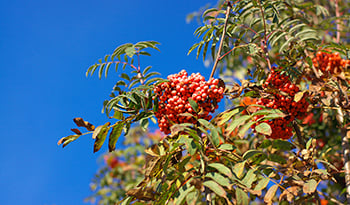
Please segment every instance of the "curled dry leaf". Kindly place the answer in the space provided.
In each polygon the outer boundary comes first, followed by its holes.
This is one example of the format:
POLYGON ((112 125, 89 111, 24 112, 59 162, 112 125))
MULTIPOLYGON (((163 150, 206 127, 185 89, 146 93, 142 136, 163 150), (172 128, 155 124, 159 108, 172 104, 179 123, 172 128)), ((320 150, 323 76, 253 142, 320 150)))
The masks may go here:
POLYGON ((150 201, 155 199, 155 195, 153 189, 151 187, 141 188, 143 187, 139 187, 137 188, 131 189, 125 193, 129 196, 132 196, 136 198, 137 199, 146 201, 150 201))
POLYGON ((88 122, 83 120, 82 118, 78 117, 79 118, 74 118, 73 120, 79 128, 80 127, 84 127, 89 131, 94 131, 95 127, 95 126, 88 122))
POLYGON ((78 135, 82 135, 82 132, 80 130, 76 128, 72 128, 71 131, 72 131, 76 134, 78 135))
POLYGON ((300 187, 298 186, 292 186, 286 189, 280 194, 279 201, 280 201, 284 198, 285 198, 289 201, 287 202, 292 202, 293 198, 298 195, 299 190, 300 192, 300 187))

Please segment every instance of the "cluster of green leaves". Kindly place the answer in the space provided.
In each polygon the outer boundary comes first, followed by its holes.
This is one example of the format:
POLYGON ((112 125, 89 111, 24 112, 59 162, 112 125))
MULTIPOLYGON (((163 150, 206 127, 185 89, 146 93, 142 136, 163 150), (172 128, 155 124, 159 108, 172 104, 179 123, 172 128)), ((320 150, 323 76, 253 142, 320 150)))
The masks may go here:
MULTIPOLYGON (((63 144, 64 147, 69 143, 77 139, 79 136, 92 133, 92 137, 95 139, 94 148, 94 152, 97 152, 103 145, 109 132, 109 151, 115 150, 116 144, 123 131, 127 135, 132 123, 138 122, 145 131, 149 125, 150 118, 155 124, 156 122, 153 116, 153 110, 156 109, 152 98, 154 94, 153 91, 155 83, 159 83, 162 79, 154 76, 160 74, 156 72, 150 72, 151 66, 148 66, 142 69, 140 63, 140 56, 150 56, 149 52, 144 50, 148 48, 154 49, 160 51, 157 47, 159 43, 155 41, 143 41, 135 44, 128 43, 117 47, 111 55, 105 55, 103 63, 101 58, 98 63, 93 65, 88 68, 86 75, 93 74, 98 68, 98 74, 100 79, 104 71, 107 78, 108 71, 111 65, 115 63, 115 71, 118 72, 118 67, 122 64, 123 71, 125 71, 128 65, 132 70, 131 75, 124 72, 120 74, 121 81, 120 79, 114 87, 109 100, 105 100, 103 104, 103 109, 109 117, 119 120, 113 124, 109 122, 103 125, 98 126, 88 131, 93 131, 84 134, 78 129, 74 128, 75 135, 68 136, 61 139, 58 144, 63 144), (135 64, 133 59, 137 59, 135 64)), ((83 122, 83 127, 85 127, 83 122)))

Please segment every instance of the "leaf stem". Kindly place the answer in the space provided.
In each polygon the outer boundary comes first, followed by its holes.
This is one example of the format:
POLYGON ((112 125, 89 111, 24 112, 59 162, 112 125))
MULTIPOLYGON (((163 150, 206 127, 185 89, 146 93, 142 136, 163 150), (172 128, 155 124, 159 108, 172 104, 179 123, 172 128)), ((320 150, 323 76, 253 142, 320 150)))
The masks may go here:
POLYGON ((302 137, 300 129, 297 123, 295 122, 297 121, 293 121, 292 124, 294 129, 296 133, 297 139, 298 139, 300 148, 303 149, 305 148, 305 143, 302 137))
MULTIPOLYGON (((271 69, 271 63, 269 59, 269 56, 267 48, 267 30, 266 23, 264 15, 264 13, 260 0, 258 0, 259 6, 262 16, 264 31, 264 40, 261 42, 263 47, 263 50, 265 54, 265 59, 267 62, 269 69, 270 71, 271 69)), ((265 71, 267 74, 266 70, 265 71)))
POLYGON ((221 60, 220 57, 221 52, 223 45, 224 40, 226 32, 226 30, 228 22, 229 14, 232 7, 232 4, 228 1, 227 5, 225 21, 223 30, 221 38, 220 43, 217 54, 215 62, 210 76, 210 79, 212 79, 216 69, 219 61, 221 60))

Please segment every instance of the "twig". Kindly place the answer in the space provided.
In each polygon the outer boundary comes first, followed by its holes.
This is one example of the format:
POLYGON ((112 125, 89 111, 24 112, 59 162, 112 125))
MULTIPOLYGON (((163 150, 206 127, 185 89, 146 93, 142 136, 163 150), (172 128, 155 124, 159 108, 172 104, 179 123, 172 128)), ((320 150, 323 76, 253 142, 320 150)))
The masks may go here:
POLYGON ((347 128, 347 126, 343 126, 341 129, 342 145, 343 154, 344 164, 345 174, 345 178, 346 194, 347 204, 350 204, 350 158, 349 154, 350 154, 349 140, 347 137, 347 135, 349 131, 347 128))
POLYGON ((220 44, 218 50, 216 59, 210 76, 210 79, 212 79, 218 64, 219 60, 220 60, 220 56, 223 45, 225 35, 228 22, 229 14, 232 7, 231 3, 229 2, 228 1, 226 12, 225 22, 222 35, 221 38, 220 44))
MULTIPOLYGON (((258 1, 260 10, 262 15, 263 24, 264 28, 264 39, 261 43, 263 44, 263 50, 265 54, 265 59, 267 62, 269 69, 270 71, 271 69, 271 63, 269 59, 269 56, 267 48, 267 31, 265 19, 264 14, 260 0, 258 1)), ((266 73, 266 70, 265 71, 266 73)))
POLYGON ((326 196, 323 192, 319 191, 317 191, 319 195, 323 196, 324 198, 336 204, 341 205, 345 205, 334 198, 332 198, 328 196, 326 196))
POLYGON ((339 43, 340 41, 340 26, 339 19, 340 15, 339 11, 338 0, 335 0, 335 11, 337 19, 336 20, 336 43, 339 43))
POLYGON ((299 142, 300 148, 303 149, 305 148, 305 143, 301 135, 301 133, 300 129, 295 121, 293 121, 292 124, 297 136, 297 138, 299 142))

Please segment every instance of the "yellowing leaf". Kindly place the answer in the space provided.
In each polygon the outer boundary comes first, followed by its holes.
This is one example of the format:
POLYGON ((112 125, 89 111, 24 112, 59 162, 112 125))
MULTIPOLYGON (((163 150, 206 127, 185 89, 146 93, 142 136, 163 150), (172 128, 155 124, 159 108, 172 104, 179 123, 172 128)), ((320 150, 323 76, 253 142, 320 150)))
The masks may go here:
POLYGON ((307 194, 313 194, 311 193, 315 192, 316 189, 318 184, 316 180, 312 179, 308 181, 303 185, 303 192, 307 194))
POLYGON ((272 203, 272 200, 275 195, 278 188, 278 185, 274 185, 272 186, 271 186, 265 195, 264 200, 265 203, 270 204, 272 203))
POLYGON ((272 132, 272 130, 269 124, 265 123, 261 123, 255 127, 255 130, 259 133, 270 136, 272 132))
POLYGON ((83 120, 82 118, 78 117, 79 118, 74 118, 73 120, 79 128, 80 127, 84 127, 89 131, 94 131, 95 127, 95 126, 88 122, 83 120))
POLYGON ((303 98, 304 94, 305 93, 309 91, 305 90, 300 92, 299 92, 295 94, 294 99, 295 102, 298 102, 303 98))

